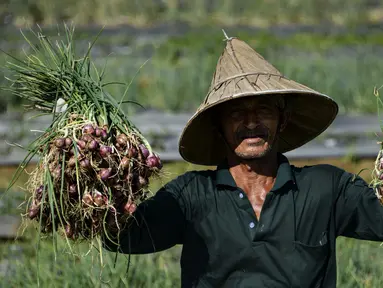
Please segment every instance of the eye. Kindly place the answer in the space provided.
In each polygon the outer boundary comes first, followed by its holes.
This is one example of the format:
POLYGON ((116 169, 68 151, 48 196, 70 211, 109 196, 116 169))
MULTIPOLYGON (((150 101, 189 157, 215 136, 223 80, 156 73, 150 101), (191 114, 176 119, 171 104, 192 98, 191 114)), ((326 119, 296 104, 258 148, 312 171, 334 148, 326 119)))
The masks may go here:
POLYGON ((244 111, 239 109, 234 109, 230 111, 229 116, 229 117, 234 119, 238 119, 242 118, 242 116, 244 113, 244 111))
POLYGON ((257 112, 263 114, 272 114, 274 110, 273 109, 272 107, 268 106, 264 105, 266 106, 259 106, 261 107, 257 108, 257 112))
POLYGON ((272 108, 270 106, 266 105, 262 105, 257 109, 262 110, 271 110, 272 108))

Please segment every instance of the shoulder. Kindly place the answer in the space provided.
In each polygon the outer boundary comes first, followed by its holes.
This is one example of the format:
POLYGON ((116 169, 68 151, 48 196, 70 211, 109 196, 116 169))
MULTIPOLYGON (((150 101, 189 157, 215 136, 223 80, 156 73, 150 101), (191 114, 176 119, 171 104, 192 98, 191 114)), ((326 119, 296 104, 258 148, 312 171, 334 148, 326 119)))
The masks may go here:
POLYGON ((202 211, 206 211, 209 201, 214 193, 213 187, 215 182, 215 171, 209 170, 205 170, 201 171, 190 171, 178 176, 166 184, 165 183, 164 191, 171 193, 174 199, 176 199, 187 220, 193 219, 196 215, 200 215, 202 211))
POLYGON ((327 184, 327 186, 331 185, 335 187, 337 186, 340 180, 344 175, 348 175, 352 176, 352 174, 347 172, 343 169, 339 167, 333 165, 327 164, 319 164, 313 165, 308 166, 298 167, 291 165, 292 170, 293 170, 298 183, 305 183, 303 184, 311 183, 312 185, 317 184, 327 184))
POLYGON ((212 170, 192 170, 194 171, 189 171, 176 177, 172 180, 168 182, 165 186, 179 191, 179 192, 191 189, 193 189, 198 186, 208 186, 212 184, 215 180, 216 171, 212 170))
POLYGON ((296 176, 298 182, 300 180, 304 182, 310 181, 312 183, 321 183, 323 184, 328 183, 332 183, 334 187, 340 188, 346 185, 362 186, 364 187, 368 185, 366 181, 360 176, 356 174, 349 172, 342 168, 333 165, 327 164, 319 164, 308 166, 298 167, 291 165, 293 171, 296 176))
POLYGON ((333 165, 327 164, 319 164, 315 165, 308 165, 300 167, 299 167, 292 165, 291 166, 294 172, 302 177, 313 176, 328 176, 333 175, 338 176, 342 175, 345 171, 345 170, 339 167, 333 165))

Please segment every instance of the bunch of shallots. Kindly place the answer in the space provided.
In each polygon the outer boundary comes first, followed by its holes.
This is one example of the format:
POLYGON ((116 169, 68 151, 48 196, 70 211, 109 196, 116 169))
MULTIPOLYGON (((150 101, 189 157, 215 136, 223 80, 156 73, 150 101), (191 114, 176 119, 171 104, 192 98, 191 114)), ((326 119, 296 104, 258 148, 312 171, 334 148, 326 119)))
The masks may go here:
MULTIPOLYGON (((157 174, 162 167, 159 157, 145 145, 139 135, 124 133, 115 128, 109 130, 105 125, 101 127, 94 123, 90 123, 77 115, 72 115, 65 130, 67 135, 57 135, 50 141, 46 153, 42 149, 43 160, 31 177, 29 183, 29 188, 32 194, 28 212, 29 218, 38 220, 42 225, 42 231, 51 232, 54 224, 57 231, 61 227, 68 238, 87 238, 96 236, 103 232, 103 223, 106 213, 129 215, 135 208, 137 202, 144 200, 147 196, 149 179, 153 174, 157 174), (50 204, 49 197, 53 198, 54 206, 50 204)), ((119 216, 115 219, 124 219, 119 216)))
POLYGON ((375 163, 375 167, 373 177, 371 184, 375 190, 375 193, 378 198, 382 204, 383 206, 383 150, 380 150, 376 159, 375 163))
POLYGON ((33 45, 37 41, 26 40, 32 47, 32 55, 27 55, 27 59, 18 59, 13 63, 8 63, 8 67, 15 76, 7 90, 28 101, 30 109, 36 110, 52 117, 52 123, 40 136, 27 147, 28 154, 19 167, 11 183, 11 188, 31 159, 37 156, 39 160, 36 168, 32 173, 27 186, 29 192, 25 216, 38 222, 42 233, 53 233, 60 232, 65 236, 72 239, 91 239, 105 232, 109 224, 107 219, 115 219, 117 228, 122 215, 129 215, 134 211, 137 204, 148 196, 148 187, 150 176, 158 174, 162 166, 160 159, 140 132, 129 120, 121 108, 122 99, 118 101, 103 89, 108 83, 102 83, 104 72, 98 72, 90 59, 90 48, 85 55, 77 58, 72 40, 74 31, 66 27, 66 42, 61 40, 53 43, 44 35, 37 33, 38 48, 33 45))

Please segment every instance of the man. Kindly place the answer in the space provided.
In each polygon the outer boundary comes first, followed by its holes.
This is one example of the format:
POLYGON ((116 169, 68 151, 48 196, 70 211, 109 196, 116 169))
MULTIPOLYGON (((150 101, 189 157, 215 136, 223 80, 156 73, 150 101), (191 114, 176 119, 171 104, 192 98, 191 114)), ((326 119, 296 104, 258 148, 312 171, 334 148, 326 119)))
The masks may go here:
POLYGON ((336 265, 335 244, 337 236, 383 241, 383 208, 374 192, 361 178, 329 165, 320 165, 300 168, 292 166, 282 153, 292 150, 308 142, 320 134, 332 123, 338 111, 338 106, 331 98, 286 78, 244 42, 230 37, 218 62, 209 92, 196 114, 191 118, 181 136, 179 150, 184 160, 197 164, 218 166, 216 170, 188 172, 167 184, 152 198, 141 204, 134 213, 135 219, 118 236, 119 248, 109 240, 104 241, 106 249, 125 253, 142 254, 165 250, 177 244, 183 244, 181 261, 182 275, 182 287, 336 287, 336 265))

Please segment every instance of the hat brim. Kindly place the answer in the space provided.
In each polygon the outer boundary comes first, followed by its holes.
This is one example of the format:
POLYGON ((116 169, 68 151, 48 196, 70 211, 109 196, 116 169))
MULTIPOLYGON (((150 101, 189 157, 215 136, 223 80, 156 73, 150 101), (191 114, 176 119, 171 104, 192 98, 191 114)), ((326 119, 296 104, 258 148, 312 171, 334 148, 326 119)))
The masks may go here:
POLYGON ((278 151, 284 153, 295 149, 305 144, 318 136, 328 128, 334 120, 338 113, 338 106, 336 102, 326 95, 311 90, 303 90, 287 89, 285 90, 270 90, 264 91, 243 93, 220 99, 220 100, 205 106, 194 114, 188 122, 181 135, 179 143, 179 153, 184 160, 191 163, 200 165, 215 166, 222 162, 225 158, 227 153, 225 144, 222 139, 212 120, 212 113, 215 113, 215 109, 211 109, 225 102, 242 98, 266 95, 270 96, 275 95, 280 95, 288 97, 289 104, 292 108, 289 120, 284 130, 279 134, 278 151))

